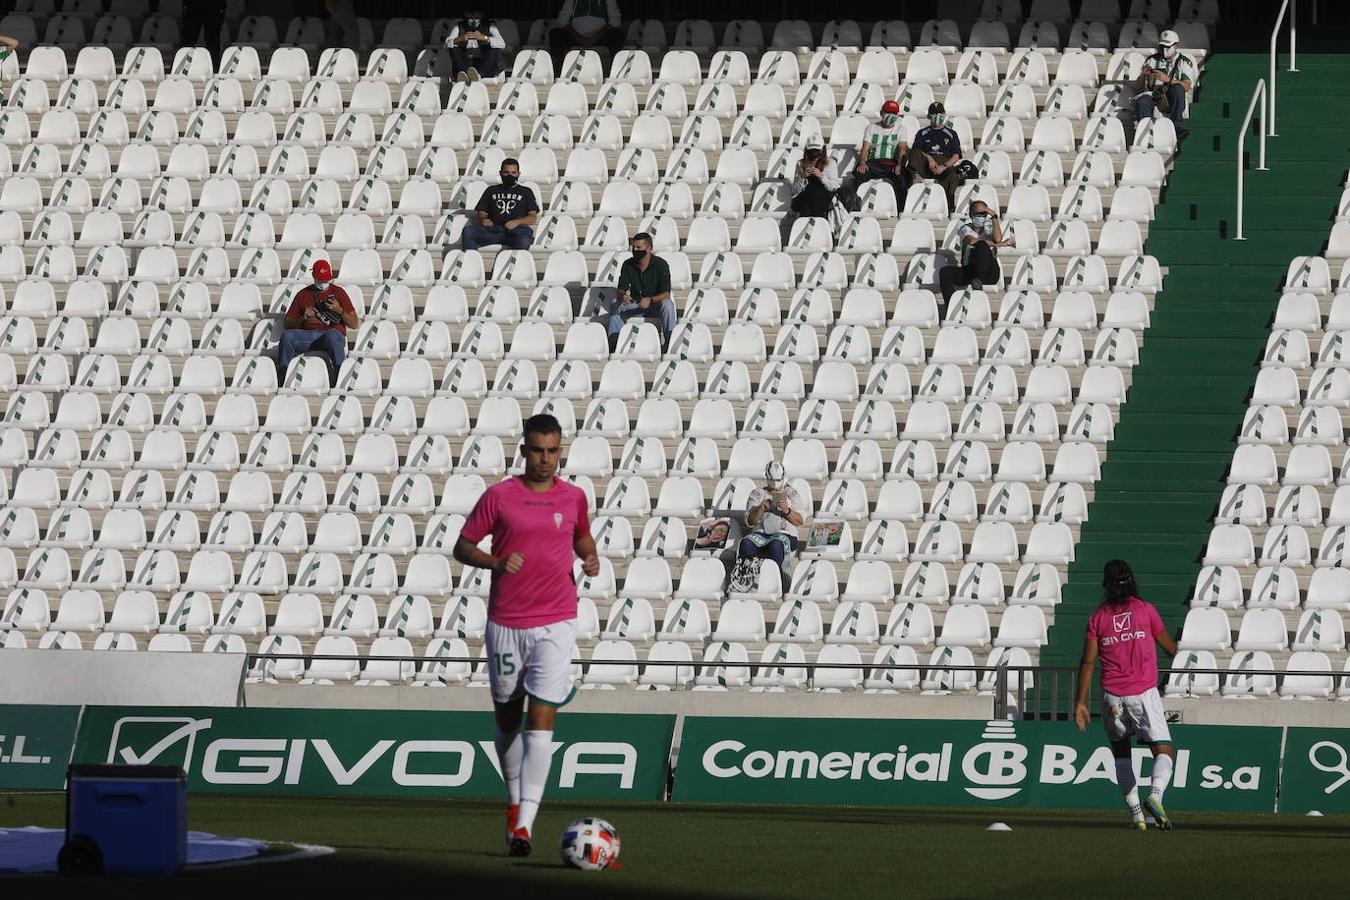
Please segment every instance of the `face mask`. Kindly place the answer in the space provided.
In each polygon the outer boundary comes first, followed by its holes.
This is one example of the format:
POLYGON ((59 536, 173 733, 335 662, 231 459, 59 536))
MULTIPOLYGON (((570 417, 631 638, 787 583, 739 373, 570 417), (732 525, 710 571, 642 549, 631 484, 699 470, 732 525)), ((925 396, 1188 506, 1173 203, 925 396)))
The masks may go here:
POLYGON ((474 30, 477 30, 480 24, 480 19, 475 18, 471 18, 467 20, 468 27, 474 30))
POLYGON ((519 177, 518 175, 507 175, 505 174, 501 176, 501 183, 505 186, 513 186, 517 184, 519 177))
POLYGON ((942 128, 946 125, 947 117, 941 113, 930 117, 930 124, 935 128, 942 128))
POLYGON ((978 228, 983 228, 988 224, 989 220, 988 214, 976 214, 972 216, 972 223, 978 228))
POLYGON ((646 255, 646 251, 639 248, 632 248, 631 253, 633 259, 640 262, 646 255))
POLYGON ((314 286, 319 292, 323 292, 327 290, 331 283, 331 281, 314 281, 314 286))
POLYGON ((1172 60, 1177 56, 1178 50, 1175 46, 1163 48, 1163 55, 1165 59, 1172 60))
POLYGON ((890 127, 894 125, 898 117, 896 114, 882 114, 881 121, 884 127, 890 127))

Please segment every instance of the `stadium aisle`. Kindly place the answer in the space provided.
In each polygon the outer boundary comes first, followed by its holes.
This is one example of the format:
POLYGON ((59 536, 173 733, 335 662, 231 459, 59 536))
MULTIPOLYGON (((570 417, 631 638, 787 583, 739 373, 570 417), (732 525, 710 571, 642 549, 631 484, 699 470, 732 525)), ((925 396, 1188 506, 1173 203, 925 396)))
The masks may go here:
POLYGON ((1268 55, 1265 51, 1231 53, 1221 44, 1209 62, 1187 139, 1160 203, 1145 248, 1166 267, 1165 289, 1158 295, 1149 333, 1096 493, 1042 661, 1047 665, 1073 665, 1078 659, 1085 620, 1099 600, 1101 564, 1114 557, 1128 558, 1138 574, 1142 589, 1174 631, 1181 625, 1261 356, 1288 262, 1294 255, 1322 253, 1350 148, 1350 59, 1322 50, 1344 41, 1338 29, 1325 29, 1300 43, 1297 74, 1285 71, 1288 56, 1282 56, 1278 77, 1277 136, 1267 140, 1268 173, 1255 171, 1258 144, 1254 125, 1246 146, 1252 161, 1246 181, 1246 241, 1234 241, 1236 132, 1258 78, 1268 77, 1268 55))

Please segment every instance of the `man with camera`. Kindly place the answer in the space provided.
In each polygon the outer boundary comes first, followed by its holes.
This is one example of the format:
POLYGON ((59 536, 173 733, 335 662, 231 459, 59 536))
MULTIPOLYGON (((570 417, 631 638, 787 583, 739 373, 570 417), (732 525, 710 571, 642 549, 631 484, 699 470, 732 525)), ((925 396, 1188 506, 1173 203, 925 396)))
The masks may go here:
POLYGON ((791 208, 798 216, 828 218, 835 194, 842 182, 824 147, 818 142, 807 146, 799 163, 794 181, 791 208))
POLYGON ((297 353, 319 351, 327 357, 330 386, 336 386, 340 368, 345 357, 347 329, 357 327, 359 323, 353 304, 345 291, 334 283, 331 265, 327 260, 321 259, 315 262, 313 269, 314 282, 297 293, 284 317, 284 330, 279 343, 277 360, 278 384, 283 383, 289 364, 297 353))
POLYGON ((969 218, 958 228, 957 235, 960 242, 962 254, 961 264, 945 266, 939 272, 939 283, 945 301, 949 302, 956 290, 968 286, 975 290, 982 290, 985 284, 997 282, 1001 273, 997 258, 997 247, 1012 245, 1012 238, 1004 238, 1000 218, 984 201, 976 200, 971 203, 969 218))
POLYGON ((749 497, 744 522, 749 531, 740 540, 737 551, 738 559, 767 558, 773 560, 779 569, 786 589, 788 580, 786 557, 800 546, 795 529, 804 523, 803 502, 797 491, 787 483, 783 464, 775 459, 766 464, 764 485, 755 489, 749 497))
POLYGON ((1192 90, 1198 71, 1195 61, 1189 56, 1181 52, 1179 46, 1180 38, 1174 30, 1168 29, 1161 33, 1157 51, 1146 60, 1135 83, 1136 94, 1134 104, 1137 120, 1154 118, 1155 111, 1165 115, 1173 122, 1178 139, 1185 137, 1190 130, 1184 125, 1188 91, 1192 90))

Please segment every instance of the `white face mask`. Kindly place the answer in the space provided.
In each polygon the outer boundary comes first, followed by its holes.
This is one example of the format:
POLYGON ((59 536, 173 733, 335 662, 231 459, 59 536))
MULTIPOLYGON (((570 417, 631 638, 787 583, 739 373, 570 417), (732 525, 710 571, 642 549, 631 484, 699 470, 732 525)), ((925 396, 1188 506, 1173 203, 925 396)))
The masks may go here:
POLYGON ((898 117, 896 114, 883 114, 881 117, 881 122, 883 126, 890 127, 894 125, 898 117))
POLYGON ((1164 58, 1170 60, 1175 59, 1178 53, 1177 47, 1171 46, 1163 49, 1163 54, 1164 58))
POLYGON ((983 229, 989 223, 989 215, 986 213, 972 215, 971 219, 973 224, 978 228, 983 229))
POLYGON ((331 281, 315 281, 314 286, 318 291, 322 292, 327 290, 331 283, 331 281))
POLYGON ((946 126, 947 118, 944 114, 939 114, 930 117, 930 124, 935 128, 942 128, 946 126))

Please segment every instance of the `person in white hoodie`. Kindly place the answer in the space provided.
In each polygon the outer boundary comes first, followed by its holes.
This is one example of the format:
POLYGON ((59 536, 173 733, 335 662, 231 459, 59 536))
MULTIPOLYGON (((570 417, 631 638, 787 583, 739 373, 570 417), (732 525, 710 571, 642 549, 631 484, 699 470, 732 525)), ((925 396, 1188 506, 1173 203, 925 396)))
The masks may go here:
POLYGON ((791 208, 798 216, 828 218, 835 193, 843 183, 835 165, 822 145, 818 143, 808 146, 798 164, 794 180, 791 208))

